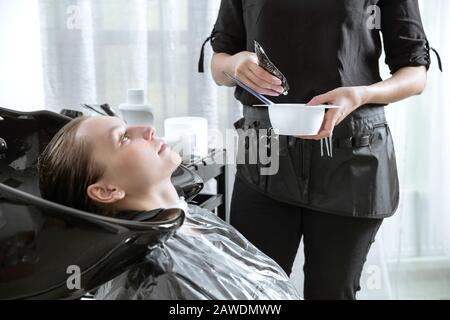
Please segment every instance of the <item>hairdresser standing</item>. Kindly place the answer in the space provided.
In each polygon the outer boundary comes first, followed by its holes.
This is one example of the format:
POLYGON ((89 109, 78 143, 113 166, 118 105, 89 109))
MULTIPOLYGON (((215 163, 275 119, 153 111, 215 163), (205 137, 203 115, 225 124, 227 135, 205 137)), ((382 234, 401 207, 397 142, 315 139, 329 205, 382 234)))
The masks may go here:
MULTIPOLYGON (((314 136, 302 138, 279 136, 279 171, 276 175, 264 176, 260 174, 261 164, 238 164, 231 207, 231 223, 248 239, 290 273, 300 240, 304 240, 305 260, 304 271, 305 275, 304 298, 309 299, 355 299, 363 266, 370 247, 384 218, 395 214, 399 200, 399 188, 393 142, 385 116, 385 105, 422 93, 426 84, 426 73, 430 65, 429 46, 423 29, 417 0, 351 0, 339 1, 317 0, 222 0, 218 18, 210 38, 215 53, 212 60, 212 76, 218 85, 235 86, 223 75, 224 70, 260 93, 270 96, 275 103, 299 103, 340 105, 343 109, 327 111, 321 130, 314 136), (287 96, 278 94, 284 89, 279 80, 258 66, 254 50, 254 39, 260 43, 272 61, 285 74, 291 88, 287 96), (383 82, 380 76, 378 65, 382 47, 382 34, 386 60, 393 76, 383 82), (333 135, 333 156, 321 156, 319 139, 333 135)), ((235 123, 235 127, 243 130, 271 128, 267 108, 252 107, 260 102, 240 88, 236 88, 235 96, 244 106, 244 118, 235 123)), ((248 145, 239 151, 248 154, 248 145)))

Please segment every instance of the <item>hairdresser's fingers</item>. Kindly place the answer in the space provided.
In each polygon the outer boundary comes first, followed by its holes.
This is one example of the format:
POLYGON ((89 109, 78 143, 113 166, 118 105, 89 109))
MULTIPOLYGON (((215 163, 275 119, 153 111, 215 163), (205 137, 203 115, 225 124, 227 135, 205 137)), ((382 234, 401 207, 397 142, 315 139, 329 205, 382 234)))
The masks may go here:
POLYGON ((282 94, 283 88, 280 86, 276 86, 269 83, 263 80, 258 77, 250 70, 249 71, 246 75, 251 81, 259 87, 262 88, 272 91, 276 93, 276 95, 279 95, 281 92, 282 94))
POLYGON ((248 65, 249 69, 252 74, 253 75, 252 80, 260 86, 281 93, 284 91, 282 86, 280 85, 282 84, 281 80, 271 74, 256 64, 253 63, 248 65))
POLYGON ((245 74, 244 75, 243 73, 238 76, 238 79, 251 88, 257 92, 264 95, 273 96, 279 96, 279 93, 270 89, 265 88, 260 86, 256 83, 250 78, 245 74))
POLYGON ((321 126, 318 133, 316 135, 308 136, 303 136, 297 137, 302 139, 311 140, 319 140, 330 137, 332 136, 334 129, 339 118, 340 114, 337 109, 333 109, 335 110, 330 110, 326 112, 321 126))

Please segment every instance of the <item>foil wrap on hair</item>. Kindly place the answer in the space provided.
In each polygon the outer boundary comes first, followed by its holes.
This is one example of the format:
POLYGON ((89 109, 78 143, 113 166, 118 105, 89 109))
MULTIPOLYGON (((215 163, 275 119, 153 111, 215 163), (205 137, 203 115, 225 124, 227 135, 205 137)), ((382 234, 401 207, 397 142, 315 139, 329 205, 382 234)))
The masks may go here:
POLYGON ((254 41, 255 51, 258 61, 258 65, 264 69, 268 72, 281 80, 284 91, 282 93, 283 95, 287 95, 290 88, 286 78, 276 66, 270 60, 261 46, 257 41, 254 41))
POLYGON ((252 300, 261 299, 300 299, 300 296, 284 271, 270 258, 264 254, 249 242, 234 228, 207 210, 194 206, 189 205, 185 222, 173 237, 150 251, 144 261, 99 288, 95 296, 96 299, 159 299, 163 300, 200 299, 231 300, 238 299, 252 300))

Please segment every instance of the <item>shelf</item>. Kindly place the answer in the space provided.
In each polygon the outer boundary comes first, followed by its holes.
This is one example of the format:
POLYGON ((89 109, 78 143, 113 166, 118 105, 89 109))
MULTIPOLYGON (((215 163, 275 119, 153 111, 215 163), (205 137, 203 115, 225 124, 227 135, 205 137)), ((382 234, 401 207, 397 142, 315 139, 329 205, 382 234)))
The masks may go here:
POLYGON ((224 203, 224 198, 222 194, 199 194, 190 202, 192 202, 198 205, 202 208, 212 211, 219 207, 220 206, 224 203))

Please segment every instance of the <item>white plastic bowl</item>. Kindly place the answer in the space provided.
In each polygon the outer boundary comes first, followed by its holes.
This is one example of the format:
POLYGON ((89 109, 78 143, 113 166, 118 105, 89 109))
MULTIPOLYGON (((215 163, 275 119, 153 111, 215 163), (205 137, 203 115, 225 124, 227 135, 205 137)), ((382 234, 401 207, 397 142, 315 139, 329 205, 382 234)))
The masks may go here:
POLYGON ((341 108, 334 106, 326 105, 312 106, 308 106, 304 104, 274 104, 268 106, 269 115, 272 126, 276 133, 280 135, 299 136, 304 136, 315 135, 318 133, 324 119, 325 109, 336 108, 341 108))

